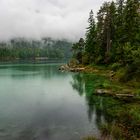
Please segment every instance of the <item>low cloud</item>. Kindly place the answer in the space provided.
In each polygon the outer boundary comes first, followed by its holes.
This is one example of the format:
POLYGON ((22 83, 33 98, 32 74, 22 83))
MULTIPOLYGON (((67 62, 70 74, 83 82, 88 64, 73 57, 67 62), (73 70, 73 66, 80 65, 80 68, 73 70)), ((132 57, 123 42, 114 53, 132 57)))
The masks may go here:
POLYGON ((105 0, 0 0, 0 40, 7 40, 12 38, 21 37, 38 39, 44 37, 51 37, 57 39, 68 39, 73 41, 77 40, 81 37, 83 37, 85 33, 85 29, 87 26, 87 21, 89 14, 89 12, 92 8, 95 14, 95 15, 101 5, 104 1, 105 0))

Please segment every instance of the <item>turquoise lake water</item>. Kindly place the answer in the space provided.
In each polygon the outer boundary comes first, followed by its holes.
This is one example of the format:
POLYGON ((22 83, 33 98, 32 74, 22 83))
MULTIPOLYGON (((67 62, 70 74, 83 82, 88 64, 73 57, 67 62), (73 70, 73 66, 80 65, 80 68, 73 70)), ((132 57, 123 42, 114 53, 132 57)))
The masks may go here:
POLYGON ((83 137, 90 135, 98 135, 99 133, 97 123, 97 113, 92 112, 92 120, 90 116, 89 105, 85 97, 86 92, 84 88, 84 83, 80 85, 81 82, 77 81, 81 79, 76 79, 73 77, 77 76, 77 73, 62 72, 58 70, 60 65, 55 63, 51 64, 6 64, 0 65, 0 140, 79 140, 83 137), (77 83, 79 87, 76 88, 77 83))

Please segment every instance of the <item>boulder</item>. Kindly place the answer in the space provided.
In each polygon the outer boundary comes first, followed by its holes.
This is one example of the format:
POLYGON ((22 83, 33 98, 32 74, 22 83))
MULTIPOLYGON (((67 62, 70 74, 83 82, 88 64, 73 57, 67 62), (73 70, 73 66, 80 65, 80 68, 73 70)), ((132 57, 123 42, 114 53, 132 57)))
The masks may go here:
POLYGON ((95 92, 96 95, 108 95, 108 96, 112 94, 113 93, 109 90, 103 89, 96 89, 95 92))

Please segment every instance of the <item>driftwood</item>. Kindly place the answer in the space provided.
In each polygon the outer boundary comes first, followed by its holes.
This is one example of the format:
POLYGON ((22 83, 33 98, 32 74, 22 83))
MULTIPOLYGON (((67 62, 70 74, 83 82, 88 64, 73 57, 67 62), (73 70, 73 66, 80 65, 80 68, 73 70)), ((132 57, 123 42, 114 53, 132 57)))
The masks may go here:
POLYGON ((77 72, 82 71, 86 68, 70 68, 69 71, 73 72, 77 72))
POLYGON ((60 66, 59 70, 64 71, 78 72, 82 71, 86 68, 82 68, 80 67, 81 68, 75 67, 70 67, 67 65, 63 65, 61 66, 60 66))
POLYGON ((132 94, 116 94, 117 97, 134 97, 134 95, 132 94))
POLYGON ((116 94, 111 91, 112 90, 100 89, 96 89, 95 91, 95 95, 102 96, 110 96, 114 98, 125 100, 135 99, 133 98, 135 97, 134 94, 126 94, 128 93, 124 94, 125 93, 120 94, 116 94))

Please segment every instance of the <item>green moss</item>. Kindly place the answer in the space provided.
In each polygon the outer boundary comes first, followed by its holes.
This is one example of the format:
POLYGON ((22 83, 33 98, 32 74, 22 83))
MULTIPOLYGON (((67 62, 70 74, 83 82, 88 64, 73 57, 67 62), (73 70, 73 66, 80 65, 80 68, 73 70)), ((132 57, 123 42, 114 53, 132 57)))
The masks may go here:
POLYGON ((120 140, 125 140, 124 136, 123 135, 122 130, 118 125, 114 124, 110 124, 104 123, 101 127, 102 136, 107 139, 120 140))
POLYGON ((112 69, 113 71, 117 71, 120 67, 121 69, 121 64, 119 63, 113 63, 113 64, 109 66, 111 70, 112 69))
MULTIPOLYGON (((104 134, 106 134, 107 138, 109 137, 113 137, 113 140, 127 140, 127 139, 131 140, 135 140, 140 137, 140 110, 139 106, 140 106, 139 102, 135 102, 138 100, 133 100, 132 102, 126 103, 125 101, 121 100, 117 100, 111 97, 107 97, 95 96, 94 93, 96 89, 106 89, 111 90, 113 94, 120 93, 118 94, 125 93, 134 93, 138 96, 135 98, 138 98, 140 94, 140 90, 138 86, 133 86, 130 84, 134 84, 133 81, 128 83, 122 83, 118 81, 111 80, 106 76, 103 75, 109 72, 102 69, 98 71, 97 73, 82 73, 76 74, 80 76, 78 76, 74 75, 74 79, 75 83, 80 85, 77 87, 84 87, 84 91, 86 100, 88 106, 88 110, 89 120, 91 120, 93 111, 95 113, 97 117, 96 121, 97 125, 104 134), (103 122, 101 118, 105 118, 103 122), (102 74, 100 74, 100 71, 101 71, 102 74), (102 126, 103 124, 103 127, 99 127, 102 126)), ((120 70, 119 75, 123 75, 124 72, 120 70)), ((92 137, 88 137, 88 138, 84 140, 92 140, 92 137)))

